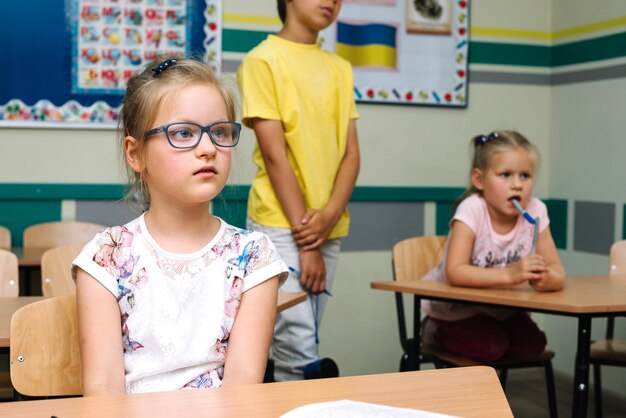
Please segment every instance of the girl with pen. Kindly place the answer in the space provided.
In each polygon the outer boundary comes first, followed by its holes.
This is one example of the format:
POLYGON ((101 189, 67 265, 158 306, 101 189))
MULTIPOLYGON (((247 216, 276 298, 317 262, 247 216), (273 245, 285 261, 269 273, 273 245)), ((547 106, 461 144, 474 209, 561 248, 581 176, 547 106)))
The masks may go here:
MULTIPOLYGON (((536 148, 518 132, 499 131, 473 138, 474 154, 470 176, 470 186, 458 200, 453 217, 443 259, 439 265, 425 276, 423 280, 441 280, 456 286, 491 288, 523 286, 531 286, 538 291, 554 291, 562 288, 565 273, 549 229, 549 221, 545 204, 532 196, 533 181, 539 158, 536 148)), ((490 362, 505 356, 513 359, 532 360, 542 353, 546 344, 546 337, 526 312, 423 300, 422 306, 428 315, 425 319, 424 339, 426 343, 438 345, 449 351, 477 361, 490 362)))

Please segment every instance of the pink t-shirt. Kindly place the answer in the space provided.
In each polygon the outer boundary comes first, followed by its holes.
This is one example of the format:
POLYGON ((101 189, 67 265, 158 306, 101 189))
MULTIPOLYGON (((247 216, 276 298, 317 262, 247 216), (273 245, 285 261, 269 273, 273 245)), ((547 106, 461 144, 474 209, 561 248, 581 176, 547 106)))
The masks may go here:
MULTIPOLYGON (((459 205, 451 222, 460 221, 467 225, 474 233, 475 239, 471 257, 471 265, 486 268, 503 268, 516 263, 522 258, 530 254, 532 244, 533 226, 520 215, 513 229, 505 234, 498 234, 493 230, 490 217, 486 203, 482 197, 477 194, 473 194, 467 198, 459 205)), ((423 300, 422 309, 431 317, 444 320, 460 320, 481 313, 500 319, 506 318, 512 311, 489 307, 423 300)), ((539 217, 540 221, 539 233, 549 226, 549 220, 545 204, 536 198, 532 198, 526 210, 534 218, 539 217)), ((446 282, 445 264, 447 259, 448 241, 446 241, 444 256, 440 263, 432 270, 424 276, 423 280, 438 280, 446 282)))

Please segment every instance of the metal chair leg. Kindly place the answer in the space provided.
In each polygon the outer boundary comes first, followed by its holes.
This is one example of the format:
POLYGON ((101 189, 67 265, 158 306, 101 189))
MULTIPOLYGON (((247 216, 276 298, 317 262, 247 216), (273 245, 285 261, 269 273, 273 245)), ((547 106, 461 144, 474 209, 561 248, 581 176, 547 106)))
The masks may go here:
POLYGON ((597 363, 593 363, 594 385, 594 393, 595 415, 596 418, 602 418, 603 416, 602 394, 601 371, 601 365, 597 363))

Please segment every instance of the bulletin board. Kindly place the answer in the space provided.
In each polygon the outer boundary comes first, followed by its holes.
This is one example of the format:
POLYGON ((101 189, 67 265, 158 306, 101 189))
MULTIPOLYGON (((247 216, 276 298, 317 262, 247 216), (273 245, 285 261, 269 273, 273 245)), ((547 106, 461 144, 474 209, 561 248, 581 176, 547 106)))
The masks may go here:
POLYGON ((353 68, 355 100, 361 103, 377 103, 455 107, 466 107, 468 103, 469 0, 344 0, 337 22, 322 32, 322 47, 336 53, 351 62, 353 68))
POLYGON ((0 35, 5 62, 0 65, 0 127, 43 127, 112 128, 116 126, 127 80, 135 72, 154 60, 155 56, 176 57, 192 56, 203 59, 218 69, 221 64, 222 0, 22 0, 0 2, 0 35))

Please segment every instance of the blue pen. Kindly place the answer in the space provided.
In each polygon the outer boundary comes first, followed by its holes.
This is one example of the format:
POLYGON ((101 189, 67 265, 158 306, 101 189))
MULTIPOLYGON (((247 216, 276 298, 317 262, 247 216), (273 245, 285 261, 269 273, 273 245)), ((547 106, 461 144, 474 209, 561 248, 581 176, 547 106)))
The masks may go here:
MULTIPOLYGON (((301 274, 301 272, 293 267, 292 266, 288 266, 288 268, 289 272, 293 273, 295 276, 299 278, 301 274)), ((325 289, 321 292, 329 296, 333 296, 332 295, 328 290, 325 289)))
POLYGON ((512 202, 513 204, 529 223, 534 225, 535 223, 535 219, 524 209, 522 207, 519 202, 515 199, 513 199, 512 202))
POLYGON ((524 209, 522 207, 519 202, 513 198, 512 203, 528 222, 533 225, 533 236, 532 241, 531 254, 534 254, 536 250, 536 244, 538 237, 539 222, 539 218, 534 218, 524 209))

